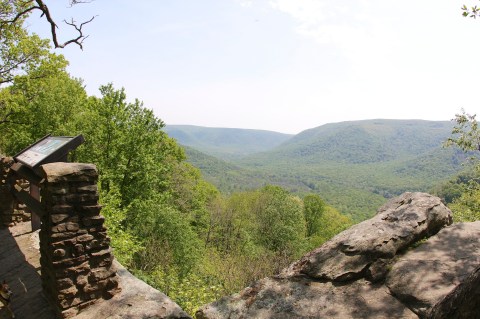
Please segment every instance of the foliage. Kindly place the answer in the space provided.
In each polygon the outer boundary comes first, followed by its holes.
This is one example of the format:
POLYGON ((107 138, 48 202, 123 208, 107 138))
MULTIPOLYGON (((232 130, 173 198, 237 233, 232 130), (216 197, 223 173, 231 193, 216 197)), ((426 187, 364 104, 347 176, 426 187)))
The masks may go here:
POLYGON ((222 296, 223 290, 220 285, 196 274, 191 274, 188 278, 179 276, 173 268, 166 271, 161 267, 157 267, 153 271, 148 273, 140 270, 134 271, 135 275, 152 286, 155 287, 166 294, 171 298, 185 311, 193 316, 200 306, 214 301, 222 296))
POLYGON ((475 221, 480 220, 480 184, 476 183, 472 183, 462 194, 459 198, 455 199, 453 203, 448 206, 452 210, 455 223, 456 222, 471 222, 475 221))
POLYGON ((454 121, 457 122, 452 131, 452 136, 448 138, 445 144, 447 146, 455 145, 465 152, 474 150, 476 151, 480 150, 480 132, 478 128, 478 123, 476 120, 476 114, 471 115, 467 113, 462 109, 461 113, 455 115, 454 121))
POLYGON ((321 222, 322 216, 326 208, 324 201, 317 195, 313 194, 308 194, 310 195, 305 196, 303 200, 304 206, 304 216, 306 224, 306 236, 309 237, 316 235, 320 230, 322 226, 321 222))
POLYGON ((463 11, 462 14, 465 17, 470 17, 475 19, 480 16, 480 8, 476 6, 471 6, 470 8, 465 5, 463 5, 461 9, 463 11))
POLYGON ((174 267, 180 276, 184 277, 194 268, 202 253, 202 247, 201 242, 189 224, 189 220, 176 209, 165 204, 160 196, 156 196, 156 198, 137 200, 129 207, 129 212, 133 218, 126 218, 130 228, 139 238, 143 238, 144 249, 136 257, 136 268, 144 270, 150 270, 154 269, 160 265, 167 267, 174 267))
POLYGON ((469 165, 466 169, 458 174, 458 175, 443 183, 441 183, 432 188, 430 192, 435 195, 442 198, 448 205, 453 202, 461 196, 469 187, 472 183, 476 183, 480 182, 480 177, 473 166, 469 165))
POLYGON ((258 229, 257 237, 259 242, 267 248, 274 251, 285 252, 291 250, 295 251, 298 247, 305 234, 305 220, 303 214, 303 204, 299 198, 291 196, 287 191, 277 186, 266 186, 260 190, 260 195, 257 200, 254 207, 254 213, 257 219, 258 229))
POLYGON ((103 191, 108 192, 112 187, 117 187, 122 197, 122 206, 128 206, 133 200, 141 198, 148 198, 155 193, 167 189, 169 174, 173 165, 183 159, 183 152, 161 129, 164 125, 162 121, 154 116, 153 112, 143 107, 142 103, 136 99, 133 103, 127 103, 125 90, 115 90, 112 84, 100 87, 102 98, 90 97, 87 106, 86 115, 95 121, 88 121, 83 131, 87 138, 87 142, 78 156, 79 160, 94 162, 97 166, 101 177, 100 181, 103 191))
POLYGON ((334 208, 330 206, 326 206, 324 210, 322 215, 318 222, 321 226, 315 233, 314 235, 308 238, 307 251, 318 247, 342 231, 353 225, 353 221, 346 216, 341 214, 334 208))
POLYGON ((127 209, 121 207, 121 201, 119 191, 112 191, 101 197, 102 213, 105 217, 105 224, 108 230, 109 237, 111 238, 111 244, 114 248, 114 255, 124 266, 129 268, 133 267, 133 261, 134 255, 140 252, 144 249, 141 239, 137 237, 127 230, 124 224, 127 214, 127 209))
MULTIPOLYGON (((478 161, 478 155, 474 153, 476 156, 472 156, 473 163, 473 167, 468 174, 458 177, 456 183, 450 183, 453 190, 449 192, 454 193, 452 203, 450 206, 454 214, 454 221, 459 222, 461 221, 466 222, 480 220, 480 164, 478 161)), ((456 124, 452 132, 452 136, 444 143, 448 146, 455 145, 465 152, 469 152, 473 151, 478 152, 480 149, 480 133, 475 115, 471 115, 467 113, 462 108, 461 113, 456 114, 455 120, 456 124)))
POLYGON ((0 138, 0 149, 7 154, 14 154, 33 142, 49 133, 63 135, 73 134, 82 129, 76 126, 82 115, 86 102, 86 95, 81 80, 71 78, 66 72, 58 72, 55 76, 33 79, 27 76, 17 77, 11 85, 0 90, 0 104, 5 115, 9 113, 8 120, 1 125, 2 134, 0 138))
MULTIPOLYGON (((7 0, 0 0, 0 84, 5 83, 12 82, 17 75, 27 75, 32 79, 48 76, 55 74, 58 69, 57 65, 59 56, 50 52, 49 40, 40 39, 36 34, 30 35, 24 26, 25 20, 29 15, 30 11, 26 11, 31 5, 32 1, 7 0)), ((65 60, 61 57, 62 62, 65 64, 65 60)))

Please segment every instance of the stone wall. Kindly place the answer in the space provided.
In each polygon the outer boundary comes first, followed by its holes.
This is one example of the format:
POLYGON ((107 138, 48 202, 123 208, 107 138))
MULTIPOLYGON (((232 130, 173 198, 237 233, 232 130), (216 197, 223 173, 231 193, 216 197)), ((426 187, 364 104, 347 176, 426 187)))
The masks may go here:
POLYGON ((14 160, 8 157, 3 157, 5 158, 0 158, 0 227, 10 226, 13 222, 14 206, 14 199, 10 192, 10 188, 7 184, 7 176, 11 165, 14 160))
MULTIPOLYGON (((11 165, 14 163, 12 158, 8 157, 0 158, 0 227, 4 227, 13 226, 15 223, 28 221, 31 219, 31 215, 26 208, 24 204, 18 202, 11 194, 10 189, 10 185, 7 185, 7 176, 11 165)), ((23 189, 28 190, 29 186, 27 181, 22 180, 17 182, 23 189)))
POLYGON ((67 163, 54 163, 41 166, 45 181, 41 184, 41 193, 42 203, 45 213, 42 217, 42 224, 40 234, 41 266, 41 274, 43 287, 48 299, 60 317, 67 318, 75 315, 82 309, 101 299, 109 299, 120 290, 115 269, 112 265, 113 257, 104 223, 104 217, 100 215, 101 207, 98 203, 97 181, 98 175, 95 165, 91 164, 67 163))

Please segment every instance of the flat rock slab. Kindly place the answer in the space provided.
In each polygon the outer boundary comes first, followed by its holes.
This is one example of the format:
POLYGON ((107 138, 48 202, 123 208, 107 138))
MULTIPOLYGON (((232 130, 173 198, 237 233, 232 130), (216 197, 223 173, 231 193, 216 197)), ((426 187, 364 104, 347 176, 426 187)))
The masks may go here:
POLYGON ((303 274, 313 278, 337 281, 345 281, 364 277, 369 274, 368 268, 378 262, 384 265, 386 260, 393 258, 398 251, 405 249, 413 243, 423 238, 436 234, 443 227, 452 223, 452 212, 441 202, 440 198, 424 193, 405 193, 391 200, 379 209, 377 215, 344 231, 333 238, 320 247, 307 254, 282 272, 281 276, 286 278, 303 274))
POLYGON ((203 307, 196 314, 196 319, 242 319, 246 318, 265 319, 289 319, 312 318, 348 319, 367 318, 371 319, 410 318, 418 319, 418 317, 390 294, 385 286, 371 283, 362 279, 346 285, 329 282, 319 282, 306 278, 285 279, 279 278, 266 278, 259 281, 254 285, 245 289, 241 293, 226 297, 203 307))
POLYGON ((77 177, 80 182, 87 176, 96 178, 98 174, 95 164, 73 163, 64 163, 56 162, 54 163, 45 164, 40 167, 42 171, 44 176, 49 183, 65 181, 74 181, 77 177))
POLYGON ((81 311, 74 319, 129 319, 134 318, 177 319, 191 319, 191 317, 186 313, 175 303, 164 294, 135 277, 116 261, 114 261, 122 290, 111 299, 100 301, 81 311))
MULTIPOLYGON (((470 223, 458 223, 443 229, 436 235, 418 247, 408 252, 396 261, 386 279, 386 284, 394 295, 405 303, 408 307, 421 316, 426 316, 430 308, 441 302, 444 297, 449 294, 470 276, 480 265, 480 221, 470 223)), ((478 312, 480 317, 480 294, 477 298, 478 312)))

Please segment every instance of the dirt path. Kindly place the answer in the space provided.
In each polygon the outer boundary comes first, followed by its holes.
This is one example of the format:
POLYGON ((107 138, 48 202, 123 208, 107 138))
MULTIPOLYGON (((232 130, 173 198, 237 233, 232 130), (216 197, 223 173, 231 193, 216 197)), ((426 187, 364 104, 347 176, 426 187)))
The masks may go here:
MULTIPOLYGON (((8 229, 0 229, 0 281, 6 280, 10 287, 13 293, 11 306, 17 318, 22 319, 51 319, 55 318, 54 312, 50 308, 43 294, 42 289, 40 275, 40 254, 38 244, 38 232, 31 232, 30 223, 21 223, 8 229)), ((6 319, 10 318, 9 312, 5 308, 0 308, 0 319, 6 319)))

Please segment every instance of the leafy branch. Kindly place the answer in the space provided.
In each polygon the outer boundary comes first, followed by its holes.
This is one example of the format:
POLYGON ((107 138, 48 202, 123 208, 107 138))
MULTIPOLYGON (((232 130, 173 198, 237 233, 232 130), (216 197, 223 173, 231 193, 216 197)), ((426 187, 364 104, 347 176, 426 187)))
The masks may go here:
POLYGON ((447 146, 456 145, 465 152, 471 151, 475 151, 480 150, 480 132, 476 118, 475 114, 471 115, 467 113, 462 109, 460 114, 456 114, 454 120, 456 123, 452 131, 452 136, 446 141, 445 145, 447 146))
POLYGON ((480 16, 480 8, 476 6, 473 6, 469 8, 465 5, 462 5, 464 6, 460 9, 464 12, 461 14, 465 17, 470 17, 475 19, 480 16))

